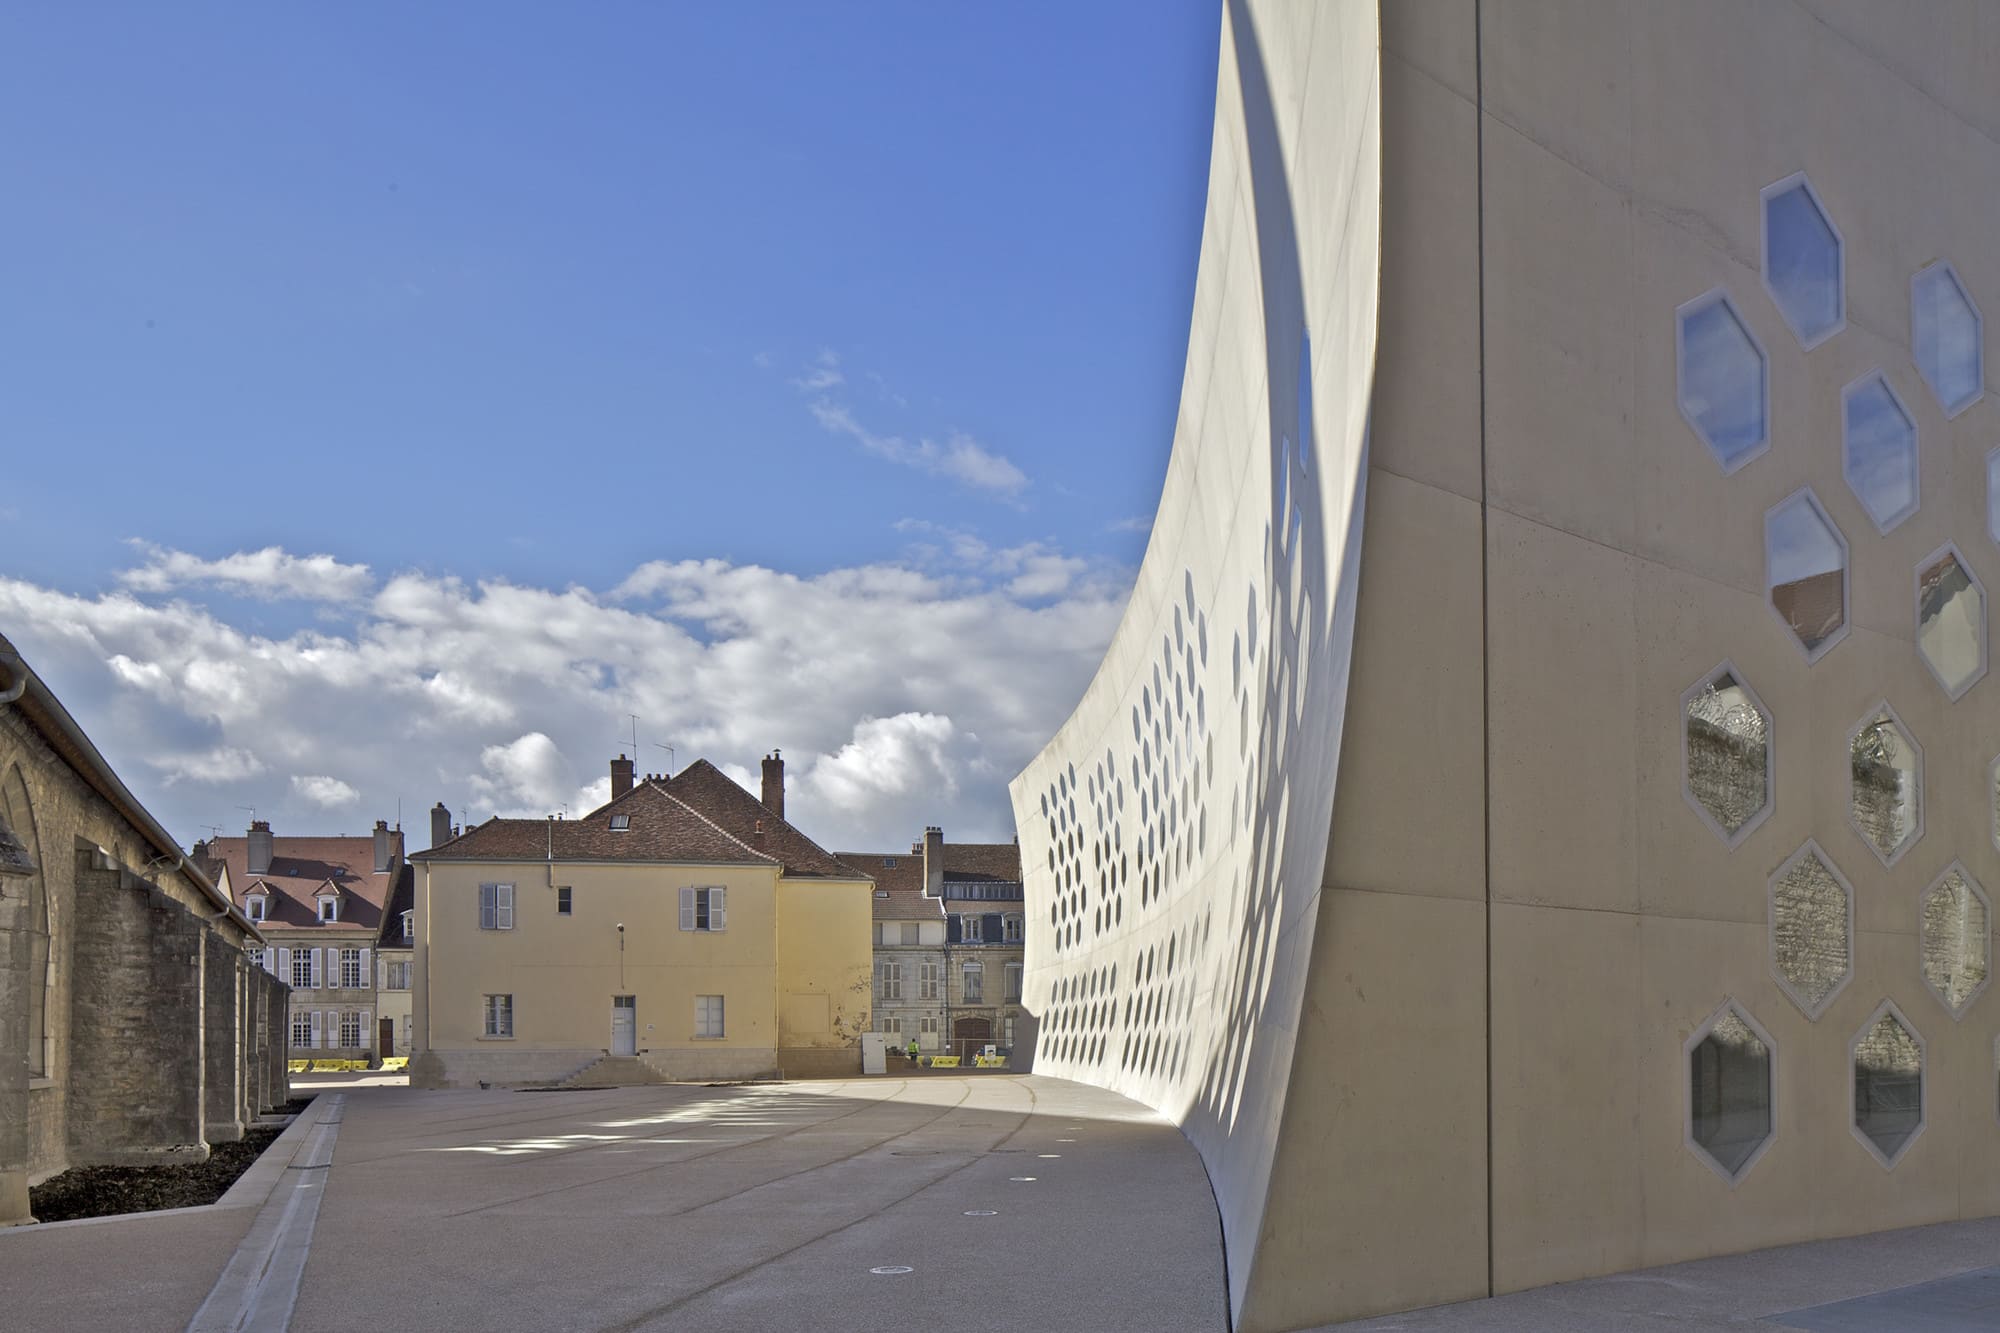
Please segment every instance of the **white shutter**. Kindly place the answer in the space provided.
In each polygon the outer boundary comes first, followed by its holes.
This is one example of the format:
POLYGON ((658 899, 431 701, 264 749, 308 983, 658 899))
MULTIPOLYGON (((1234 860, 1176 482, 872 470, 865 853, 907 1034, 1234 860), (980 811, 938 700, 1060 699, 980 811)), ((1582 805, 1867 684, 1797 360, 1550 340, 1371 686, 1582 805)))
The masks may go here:
POLYGON ((373 1049, 376 1043, 371 1019, 373 1011, 365 1008, 360 1011, 360 1044, 362 1049, 367 1050, 373 1049))
POLYGON ((317 1010, 309 1012, 310 1030, 309 1048, 319 1049, 321 1045, 322 1028, 321 1021, 321 1013, 317 1010))
POLYGON ((279 947, 276 951, 278 958, 278 977, 288 987, 292 985, 291 964, 292 949, 286 947, 279 947))
POLYGON ((311 952, 311 986, 315 989, 324 989, 326 985, 326 973, 324 969, 324 954, 329 951, 320 948, 314 948, 311 952))
POLYGON ((510 883, 497 885, 496 910, 496 928, 503 930, 512 930, 514 922, 514 885, 510 883))
POLYGON ((495 928, 497 890, 498 886, 490 883, 482 883, 479 887, 479 928, 484 929, 491 929, 495 928))
POLYGON ((376 987, 378 991, 388 989, 387 962, 378 959, 376 975, 376 987))
POLYGON ((367 988, 371 974, 371 949, 363 947, 360 951, 360 987, 367 988))
POLYGON ((680 891, 680 930, 691 931, 695 929, 695 888, 683 887, 680 891))
POLYGON ((726 925, 726 890, 720 886, 709 889, 709 928, 713 931, 725 930, 726 925))

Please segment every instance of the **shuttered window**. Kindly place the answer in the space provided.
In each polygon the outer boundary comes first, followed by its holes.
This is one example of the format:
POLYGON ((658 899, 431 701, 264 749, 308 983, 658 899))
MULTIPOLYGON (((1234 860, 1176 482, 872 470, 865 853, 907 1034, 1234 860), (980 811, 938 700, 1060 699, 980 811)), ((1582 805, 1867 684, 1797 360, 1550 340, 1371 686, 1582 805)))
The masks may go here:
POLYGON ((680 891, 680 929, 684 931, 723 931, 726 927, 726 889, 719 886, 707 887, 683 887, 680 891))
POLYGON ((514 885, 510 883, 481 883, 480 888, 479 926, 482 930, 512 930, 514 925, 514 885))
POLYGON ((963 974, 963 990, 962 997, 965 1003, 972 1004, 983 1003, 983 968, 981 964, 973 963, 964 965, 963 974))
POLYGON ((925 962, 920 964, 919 983, 919 999, 934 1000, 939 998, 941 966, 935 962, 925 962))

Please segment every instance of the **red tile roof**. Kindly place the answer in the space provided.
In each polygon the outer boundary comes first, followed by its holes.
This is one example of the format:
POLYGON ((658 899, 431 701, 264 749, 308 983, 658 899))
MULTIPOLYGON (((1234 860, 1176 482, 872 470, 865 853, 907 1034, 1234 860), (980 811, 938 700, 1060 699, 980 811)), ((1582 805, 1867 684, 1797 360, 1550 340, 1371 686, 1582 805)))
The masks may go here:
POLYGON ((901 921, 943 918, 943 909, 940 900, 924 896, 924 875, 922 855, 892 852, 842 852, 836 854, 839 860, 873 877, 876 888, 873 904, 873 918, 878 921, 901 921), (895 866, 884 865, 889 860, 895 860, 895 866))
POLYGON ((265 927, 282 929, 309 928, 335 933, 376 933, 381 927, 384 905, 395 888, 396 874, 374 872, 374 837, 274 837, 270 869, 253 876, 249 871, 246 837, 218 837, 196 847, 194 859, 226 867, 233 900, 241 907, 252 890, 260 887, 268 892, 265 927), (330 883, 339 892, 339 920, 325 924, 318 920, 317 898, 330 883))
POLYGON ((687 863, 713 865, 774 863, 779 857, 757 849, 691 803, 654 783, 642 783, 621 797, 577 820, 493 819, 466 829, 460 837, 412 857, 413 861, 631 861, 687 863), (621 831, 612 829, 613 817, 623 815, 629 827, 621 831))
POLYGON ((665 782, 666 791, 686 801, 746 843, 754 840, 759 826, 763 831, 762 847, 781 860, 787 877, 817 877, 848 880, 869 879, 873 873, 845 863, 765 807, 760 799, 747 791, 706 760, 700 758, 665 782))

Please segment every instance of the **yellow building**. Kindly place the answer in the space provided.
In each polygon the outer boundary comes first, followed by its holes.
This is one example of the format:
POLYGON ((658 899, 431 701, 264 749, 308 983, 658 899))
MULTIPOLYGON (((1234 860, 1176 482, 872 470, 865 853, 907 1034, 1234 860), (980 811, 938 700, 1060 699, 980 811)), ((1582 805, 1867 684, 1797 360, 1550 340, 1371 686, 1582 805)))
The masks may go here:
POLYGON ((418 866, 413 946, 413 1084, 432 1087, 560 1082, 593 1067, 589 1081, 805 1076, 859 1072, 859 1035, 870 1027, 872 880, 829 854, 783 819, 782 761, 767 758, 762 802, 703 760, 670 779, 650 776, 635 785, 630 760, 613 762, 613 800, 579 820, 492 819, 411 859, 418 866))

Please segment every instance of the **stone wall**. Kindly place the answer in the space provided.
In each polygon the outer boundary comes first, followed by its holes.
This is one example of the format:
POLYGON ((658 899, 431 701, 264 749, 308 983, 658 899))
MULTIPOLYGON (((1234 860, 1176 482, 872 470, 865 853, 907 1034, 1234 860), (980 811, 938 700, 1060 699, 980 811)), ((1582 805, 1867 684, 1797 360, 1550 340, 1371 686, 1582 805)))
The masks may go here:
MULTIPOLYGON (((248 967, 242 951, 251 938, 156 840, 136 825, 106 793, 120 791, 96 754, 63 729, 60 706, 33 688, 26 697, 0 707, 0 811, 36 863, 32 875, 0 878, 0 1227, 29 1220, 27 1188, 76 1164, 206 1156, 208 1142, 238 1137, 250 1118, 289 1100, 282 1048, 271 1050, 270 1030, 282 1025, 286 991, 276 980, 248 967)), ((0 688, 17 667, 0 659, 0 688)))
POLYGON ((100 853, 78 851, 75 879, 74 946, 93 965, 72 980, 68 1142, 70 1164, 146 1161, 166 1157, 203 1159, 208 1151, 203 1133, 204 929, 199 917, 100 853))

